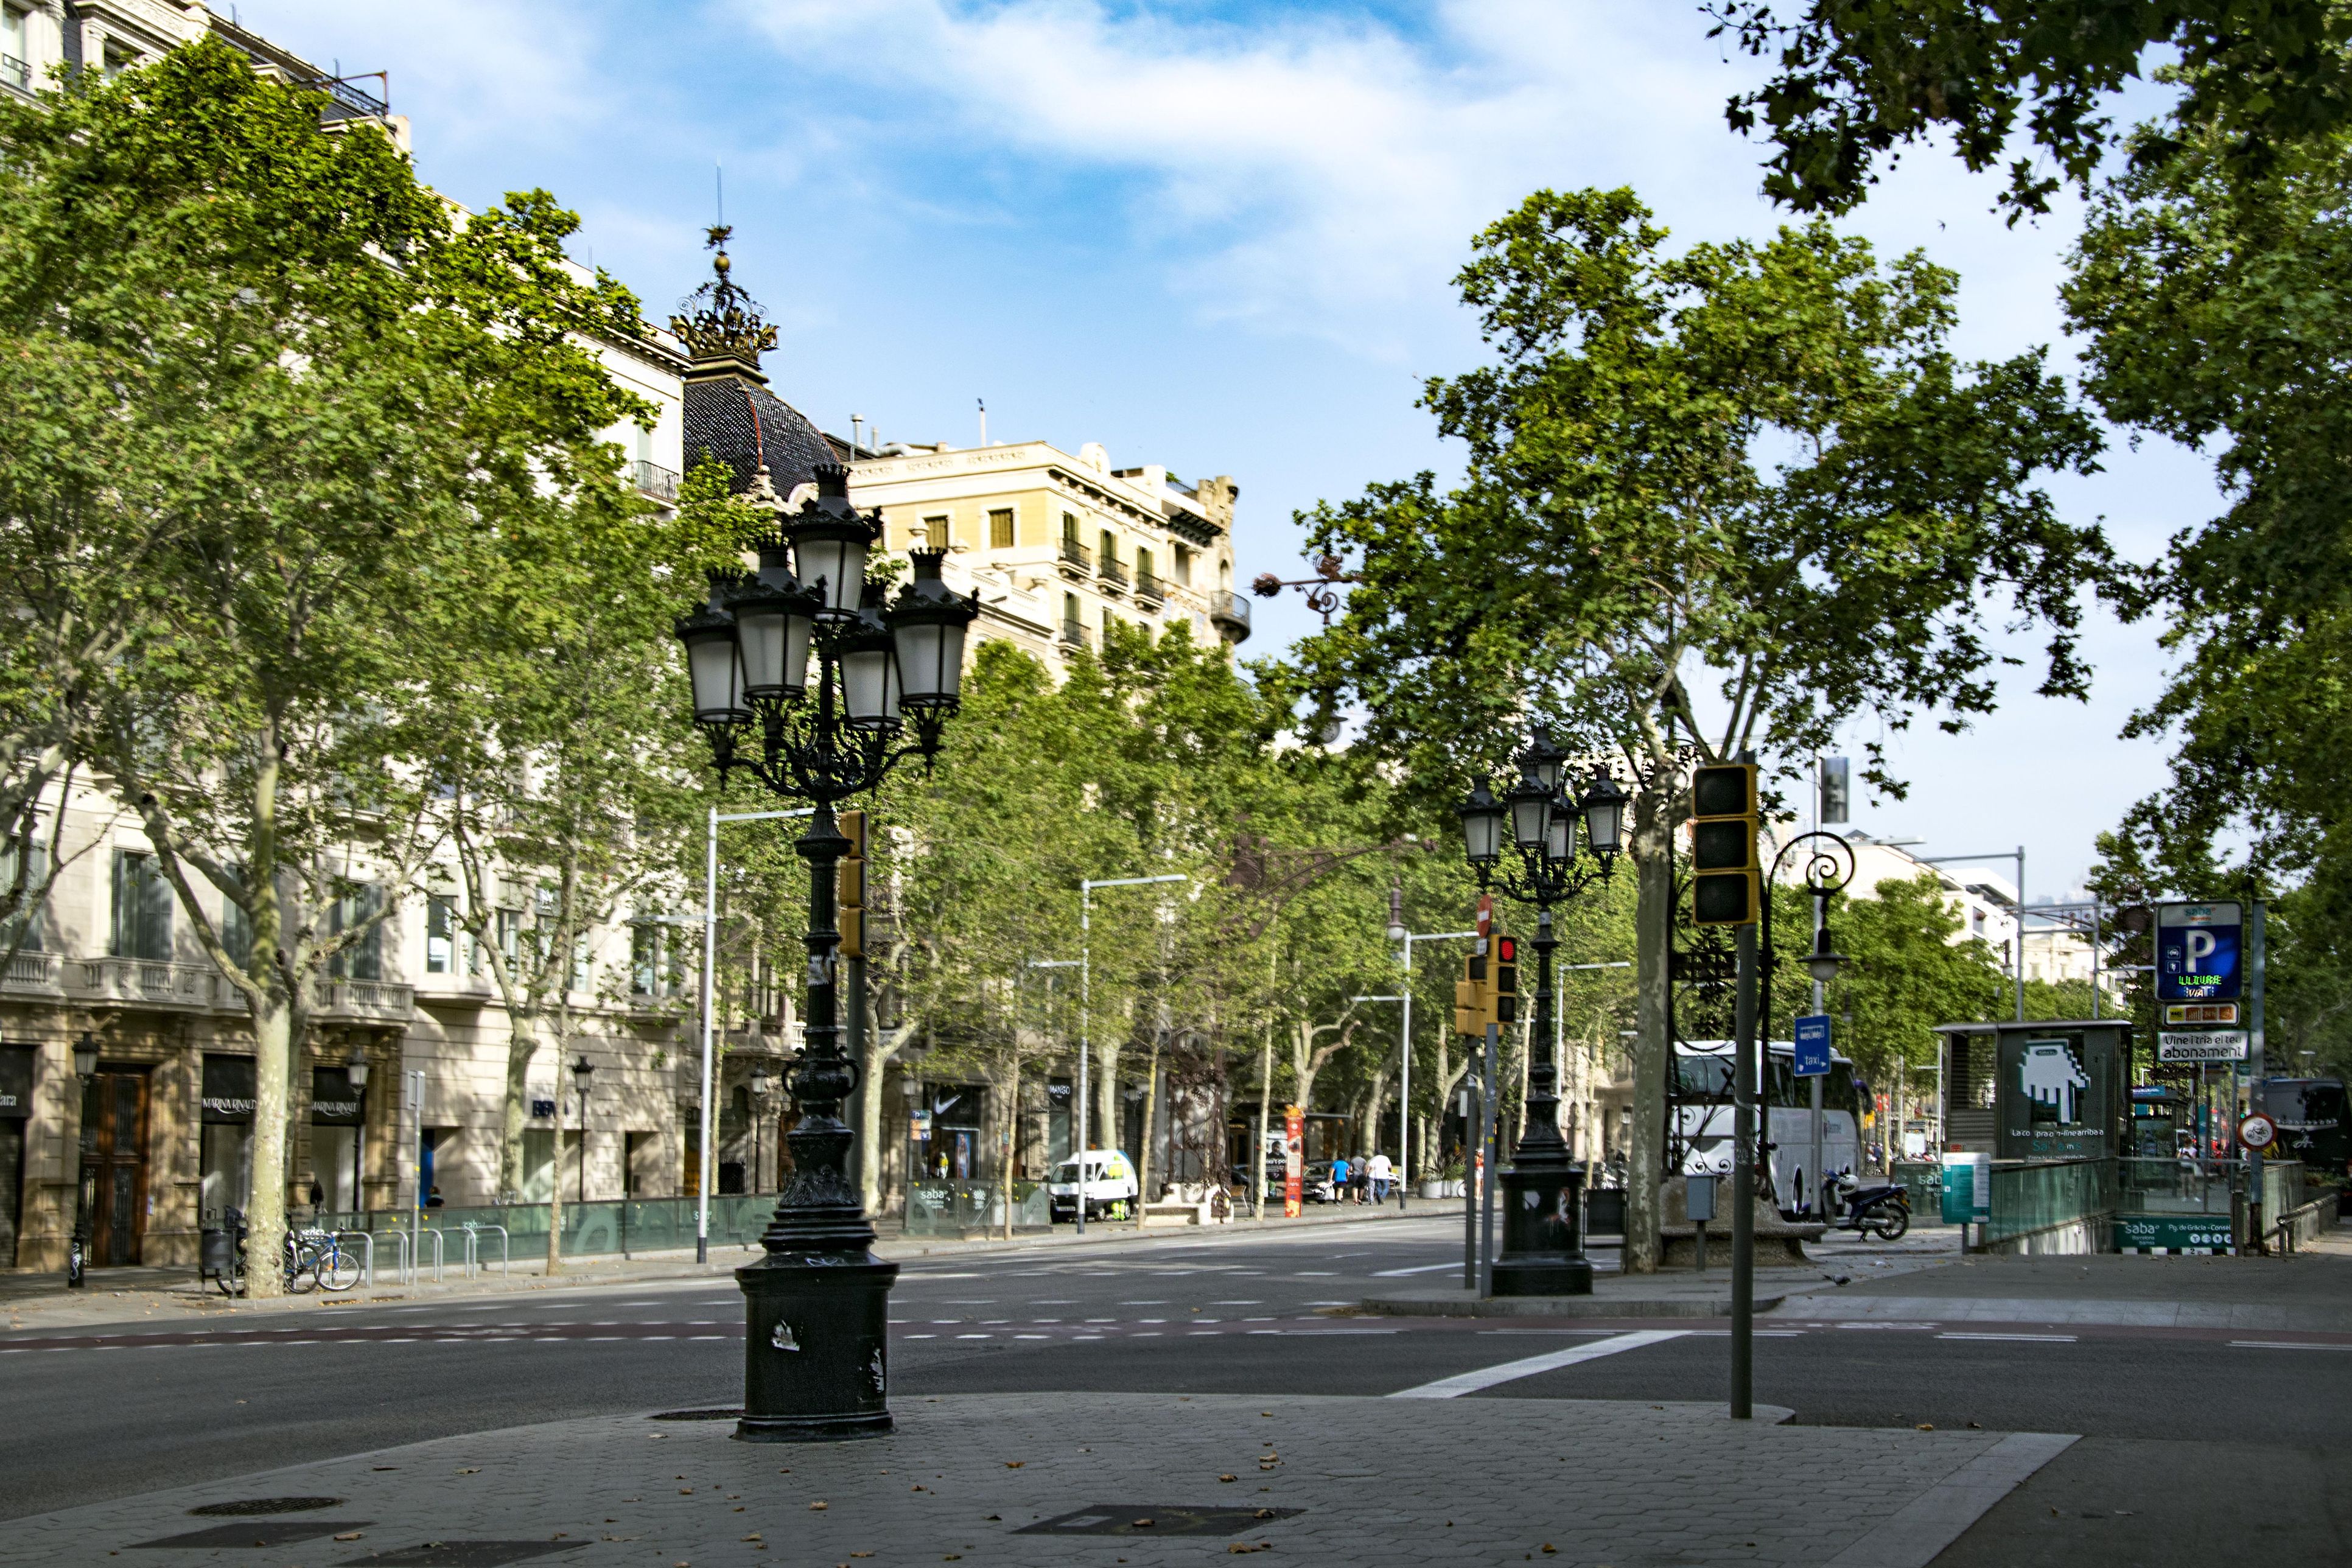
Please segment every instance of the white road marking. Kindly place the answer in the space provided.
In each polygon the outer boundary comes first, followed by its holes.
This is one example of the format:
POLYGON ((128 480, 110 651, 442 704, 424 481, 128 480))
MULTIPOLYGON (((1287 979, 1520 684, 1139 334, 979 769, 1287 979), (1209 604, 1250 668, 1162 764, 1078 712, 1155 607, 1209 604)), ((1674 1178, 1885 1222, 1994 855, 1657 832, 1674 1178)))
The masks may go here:
POLYGON ((1462 1268, 1458 1260, 1441 1263, 1385 1270, 1376 1271, 1374 1278, 1396 1278, 1462 1268))
POLYGON ((2067 1334, 2052 1334, 1946 1331, 1936 1334, 1939 1340, 1960 1341, 2070 1343, 2077 1342, 2077 1336, 2067 1334))
POLYGON ((1619 1334, 1588 1343, 1490 1366, 1399 1391, 1389 1397, 1437 1399, 1459 1397, 1508 1382, 1685 1336, 1687 1330, 1645 1330, 1619 1334))
POLYGON ((2352 1343, 2330 1343, 2294 1342, 2267 1342, 2234 1341, 2229 1342, 2231 1348, 2254 1348, 2334 1351, 2352 1351, 2352 1343))

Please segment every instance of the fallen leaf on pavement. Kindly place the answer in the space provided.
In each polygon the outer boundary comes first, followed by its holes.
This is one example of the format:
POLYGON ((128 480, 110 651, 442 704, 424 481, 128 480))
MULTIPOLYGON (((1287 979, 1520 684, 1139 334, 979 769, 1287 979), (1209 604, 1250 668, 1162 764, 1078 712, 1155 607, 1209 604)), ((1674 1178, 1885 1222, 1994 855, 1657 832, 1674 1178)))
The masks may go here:
POLYGON ((1015 1469, 1024 1467, 1026 1461, 1005 1461, 1005 1468, 1015 1469))
POLYGON ((822 1511, 826 1510, 828 1505, 824 1500, 812 1501, 809 1505, 810 1511, 822 1511))
POLYGON ((1237 1480, 1237 1476, 1230 1473, 1219 1475, 1218 1479, 1222 1482, 1232 1482, 1237 1480))
POLYGON ((340 1542, 348 1542, 362 1539, 362 1532, 357 1531, 336 1534, 333 1539, 340 1542))

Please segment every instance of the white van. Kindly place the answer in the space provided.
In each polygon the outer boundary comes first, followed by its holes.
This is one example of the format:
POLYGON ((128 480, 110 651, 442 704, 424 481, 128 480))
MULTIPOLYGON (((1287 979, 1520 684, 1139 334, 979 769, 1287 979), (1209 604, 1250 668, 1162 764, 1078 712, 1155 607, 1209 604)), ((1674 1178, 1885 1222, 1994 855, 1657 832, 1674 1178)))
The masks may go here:
MULTIPOLYGON (((1134 1164, 1122 1152, 1096 1150, 1085 1152, 1084 1197, 1087 1217, 1127 1217, 1136 1210, 1140 1192, 1134 1164)), ((1051 1217, 1055 1223, 1075 1216, 1079 1195, 1079 1161, 1074 1158, 1055 1165, 1048 1186, 1051 1217)))

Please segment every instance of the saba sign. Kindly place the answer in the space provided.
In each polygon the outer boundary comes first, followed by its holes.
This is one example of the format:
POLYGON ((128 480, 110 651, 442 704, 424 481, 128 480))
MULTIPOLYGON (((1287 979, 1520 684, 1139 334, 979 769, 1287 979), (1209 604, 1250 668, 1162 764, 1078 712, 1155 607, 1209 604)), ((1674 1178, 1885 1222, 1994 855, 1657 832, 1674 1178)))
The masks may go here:
POLYGON ((2235 901, 2165 903, 2158 906, 2157 937, 2158 995, 2163 1001, 2235 1000, 2242 994, 2242 907, 2235 901))

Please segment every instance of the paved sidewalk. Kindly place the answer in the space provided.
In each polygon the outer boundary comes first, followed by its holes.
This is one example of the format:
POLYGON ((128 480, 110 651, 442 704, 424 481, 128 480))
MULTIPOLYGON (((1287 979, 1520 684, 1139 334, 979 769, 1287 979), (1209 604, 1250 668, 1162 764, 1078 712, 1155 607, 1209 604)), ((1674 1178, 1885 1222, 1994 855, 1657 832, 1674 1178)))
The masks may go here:
MULTIPOLYGON (((731 1279, 732 1270, 760 1255, 757 1247, 714 1244, 708 1264, 696 1264, 691 1249, 624 1257, 600 1255, 567 1259, 561 1274, 547 1277, 543 1256, 514 1258, 510 1270, 487 1268, 470 1279, 452 1262, 436 1283, 428 1271, 415 1284, 396 1279, 386 1267, 373 1284, 334 1296, 320 1292, 268 1300, 240 1300, 223 1296, 215 1285, 197 1282, 190 1270, 144 1268, 93 1271, 85 1290, 68 1290, 60 1275, 0 1274, 0 1327, 14 1329, 62 1328, 135 1321, 173 1321, 394 1300, 426 1300, 528 1290, 571 1289, 707 1278, 731 1279)), ((874 1249, 878 1256, 905 1264, 1072 1248, 1117 1250, 1242 1235, 1294 1236, 1324 1226, 1374 1225, 1431 1218, 1434 1205, 1418 1203, 1411 1209, 1340 1206, 1310 1212, 1298 1219, 1240 1220, 1207 1227, 1091 1224, 1084 1239, 1065 1226, 1046 1234, 966 1242, 885 1232, 874 1249)))
POLYGON ((1881 1280, 1858 1280, 1841 1290, 1790 1293, 1778 1310, 1782 1318, 2095 1324, 2135 1327, 2352 1331, 2352 1249, 2325 1246, 2289 1258, 2106 1255, 2056 1257, 1974 1256, 1942 1267, 1881 1280))
POLYGON ((1538 1562, 1600 1568, 1656 1563, 1919 1568, 2074 1439, 2063 1436, 1822 1428, 1727 1421, 1717 1406, 1528 1399, 1396 1403, 1381 1399, 1069 1394, 944 1396, 901 1403, 894 1436, 832 1446, 734 1443, 730 1422, 608 1417, 475 1434, 19 1520, 0 1527, 0 1565, 94 1562, 134 1548, 142 1568, 194 1568, 226 1549, 254 1568, 354 1568, 363 1563, 664 1565, 967 1563, 974 1568, 1157 1568, 1276 1550, 1282 1561, 1349 1568, 1538 1562), (226 1516, 192 1510, 275 1498, 307 1503, 299 1511, 226 1516))

